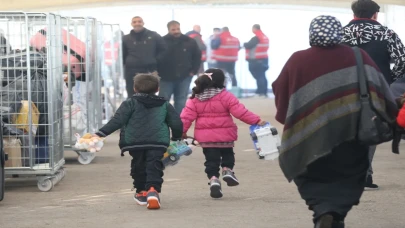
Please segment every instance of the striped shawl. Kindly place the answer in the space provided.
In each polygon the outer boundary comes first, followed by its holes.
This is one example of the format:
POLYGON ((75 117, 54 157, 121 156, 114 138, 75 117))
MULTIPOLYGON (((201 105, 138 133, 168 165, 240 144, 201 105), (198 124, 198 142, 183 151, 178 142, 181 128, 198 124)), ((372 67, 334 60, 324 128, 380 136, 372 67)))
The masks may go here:
MULTIPOLYGON (((344 142, 356 140, 358 122, 360 109, 359 88, 355 58, 352 48, 340 45, 330 48, 313 47, 293 54, 284 67, 280 75, 272 85, 277 109, 276 119, 284 125, 279 161, 281 169, 288 180, 292 181, 296 176, 305 172, 307 166, 319 158, 330 153, 334 147, 344 142)), ((371 94, 372 103, 378 112, 384 113, 390 118, 394 119, 397 112, 395 101, 383 76, 369 56, 362 51, 366 73, 368 80, 368 88, 371 94)))

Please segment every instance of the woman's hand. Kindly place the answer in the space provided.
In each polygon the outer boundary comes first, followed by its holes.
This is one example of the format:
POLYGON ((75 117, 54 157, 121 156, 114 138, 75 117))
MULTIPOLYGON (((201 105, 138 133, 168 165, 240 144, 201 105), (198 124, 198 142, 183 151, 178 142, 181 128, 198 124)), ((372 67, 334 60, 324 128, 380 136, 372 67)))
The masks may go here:
POLYGON ((257 123, 257 125, 262 126, 266 124, 268 122, 261 120, 257 123))

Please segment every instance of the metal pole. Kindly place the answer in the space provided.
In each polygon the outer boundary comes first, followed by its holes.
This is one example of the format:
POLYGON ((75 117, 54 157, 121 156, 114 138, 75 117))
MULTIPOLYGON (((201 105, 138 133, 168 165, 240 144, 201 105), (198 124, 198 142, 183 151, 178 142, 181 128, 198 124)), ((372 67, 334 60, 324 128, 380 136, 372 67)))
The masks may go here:
POLYGON ((67 48, 66 52, 67 58, 67 63, 68 83, 68 92, 69 90, 68 97, 68 107, 69 115, 68 113, 69 127, 69 145, 71 145, 73 141, 72 134, 73 130, 72 123, 72 118, 71 113, 72 115, 71 98, 72 94, 71 71, 71 65, 70 56, 71 58, 70 51, 70 19, 68 16, 66 19, 67 28, 66 30, 67 48))
POLYGON ((33 146, 32 137, 32 108, 31 101, 32 103, 31 84, 31 78, 30 53, 31 55, 30 48, 30 38, 28 33, 29 31, 29 27, 28 22, 29 22, 27 13, 24 13, 25 19, 26 39, 27 59, 27 80, 28 106, 29 104, 28 111, 28 117, 29 131, 28 133, 29 137, 28 142, 29 140, 29 147, 30 163, 30 167, 32 168, 34 164, 33 163, 33 157, 32 144, 33 146))

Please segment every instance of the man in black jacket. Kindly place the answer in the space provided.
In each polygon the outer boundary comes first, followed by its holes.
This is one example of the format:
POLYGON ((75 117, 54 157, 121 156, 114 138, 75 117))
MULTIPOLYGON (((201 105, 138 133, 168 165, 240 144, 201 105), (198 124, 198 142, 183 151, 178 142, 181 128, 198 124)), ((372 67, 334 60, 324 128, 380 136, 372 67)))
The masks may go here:
POLYGON ((167 46, 167 50, 159 60, 158 67, 158 73, 161 78, 160 91, 159 95, 169 100, 173 94, 174 96, 174 106, 177 112, 180 113, 184 107, 190 87, 190 85, 192 78, 199 70, 201 62, 201 52, 195 40, 181 33, 180 28, 180 23, 176 21, 170 21, 167 26, 169 33, 165 36, 163 38, 167 46))
MULTIPOLYGON (((358 0, 352 3, 352 8, 355 18, 348 25, 344 27, 344 36, 342 42, 350 46, 357 46, 366 51, 376 64, 384 76, 389 85, 398 79, 404 77, 405 73, 405 47, 396 33, 392 30, 380 24, 377 20, 378 14, 380 7, 377 3, 371 0, 358 0), (394 59, 395 65, 391 71, 390 65, 391 59, 394 59)), ((374 184, 372 176, 373 170, 371 164, 374 154, 376 150, 376 146, 372 146, 369 151, 370 165, 366 185, 366 190, 378 189, 378 185, 374 184)))
POLYGON ((153 72, 157 71, 157 60, 159 57, 166 49, 165 44, 161 36, 157 33, 144 28, 144 23, 142 17, 137 16, 132 19, 132 24, 133 30, 131 30, 130 34, 124 36, 122 44, 123 46, 123 57, 126 85, 128 97, 130 97, 134 94, 133 87, 133 77, 138 73, 146 73, 153 72))

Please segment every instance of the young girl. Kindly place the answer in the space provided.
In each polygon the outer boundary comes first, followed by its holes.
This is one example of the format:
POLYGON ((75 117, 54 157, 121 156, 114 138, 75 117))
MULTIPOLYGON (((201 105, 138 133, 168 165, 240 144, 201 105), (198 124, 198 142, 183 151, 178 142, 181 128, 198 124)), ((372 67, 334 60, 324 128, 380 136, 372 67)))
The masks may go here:
POLYGON ((237 139, 237 127, 233 120, 233 116, 250 125, 257 124, 261 125, 266 124, 259 117, 246 109, 233 94, 225 90, 225 76, 223 70, 211 68, 207 70, 200 76, 195 81, 196 86, 192 89, 193 92, 191 97, 187 102, 180 116, 183 122, 183 137, 187 137, 187 133, 193 121, 196 121, 195 128, 195 138, 201 146, 206 159, 205 166, 205 171, 210 181, 209 184, 212 198, 222 198, 221 183, 219 179, 219 175, 220 165, 222 168, 222 177, 228 186, 237 186, 239 183, 233 171, 235 160, 233 148, 234 143, 237 139))

